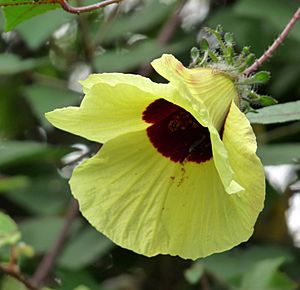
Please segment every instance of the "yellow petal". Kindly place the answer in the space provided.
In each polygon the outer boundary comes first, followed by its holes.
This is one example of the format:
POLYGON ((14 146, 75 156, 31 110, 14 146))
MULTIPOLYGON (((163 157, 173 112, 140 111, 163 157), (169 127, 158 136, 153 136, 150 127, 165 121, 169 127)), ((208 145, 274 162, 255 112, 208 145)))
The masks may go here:
POLYGON ((240 211, 243 212, 242 216, 245 223, 256 219, 258 213, 262 210, 265 196, 265 180, 263 167, 259 159, 256 154, 256 139, 250 123, 246 117, 233 102, 231 105, 225 124, 223 136, 223 141, 228 153, 229 162, 234 173, 234 179, 244 187, 245 191, 238 194, 241 200, 248 202, 243 206, 237 203, 240 211))
POLYGON ((244 191, 244 187, 239 183, 237 181, 234 177, 234 172, 229 161, 227 148, 224 145, 216 128, 209 126, 210 135, 212 147, 214 163, 219 175, 225 189, 228 194, 233 194, 238 193, 244 191))
POLYGON ((120 83, 113 85, 99 82, 92 86, 83 100, 80 107, 69 107, 55 110, 46 114, 46 118, 56 127, 91 140, 102 143, 114 137, 124 133, 139 130, 145 128, 150 125, 142 120, 142 114, 148 105, 158 98, 165 97, 166 94, 173 94, 172 89, 167 85, 151 83, 152 89, 157 92, 154 94, 149 91, 141 90, 138 86, 134 86, 130 84, 120 83))
MULTIPOLYGON (((70 181, 72 192, 79 201, 81 211, 91 224, 119 245, 145 255, 152 256, 160 253, 165 254, 178 255, 184 258, 195 259, 228 249, 248 239, 251 234, 260 206, 253 206, 253 203, 261 204, 261 193, 253 193, 252 188, 247 187, 262 180, 245 181, 245 175, 239 181, 250 192, 241 196, 237 195, 228 195, 225 190, 212 160, 201 164, 190 162, 182 164, 173 162, 159 154, 149 141, 147 134, 143 131, 129 133, 108 141, 97 155, 76 168, 70 181)), ((239 164, 244 164, 245 160, 241 159, 239 164)))
MULTIPOLYGON (((222 127, 226 116, 228 112, 230 105, 233 100, 237 101, 238 99, 237 91, 232 80, 228 76, 221 72, 210 68, 197 68, 189 69, 184 67, 182 63, 177 60, 173 55, 165 54, 162 57, 153 61, 152 65, 157 72, 168 80, 180 91, 182 96, 190 99, 193 109, 197 111, 200 115, 202 120, 198 120, 202 125, 207 126, 210 122, 219 132, 222 127), (206 110, 208 115, 208 120, 204 115, 203 110, 206 110)), ((185 108, 189 111, 191 109, 185 108)), ((177 104, 181 106, 183 104, 177 104)))
POLYGON ((99 74, 92 74, 85 80, 80 81, 81 85, 83 86, 83 90, 86 95, 94 85, 101 83, 105 83, 111 86, 116 86, 114 85, 122 84, 134 86, 141 90, 150 94, 157 95, 162 97, 169 94, 170 87, 164 84, 160 84, 152 82, 149 78, 143 77, 139 75, 130 74, 116 73, 103 73, 99 74))

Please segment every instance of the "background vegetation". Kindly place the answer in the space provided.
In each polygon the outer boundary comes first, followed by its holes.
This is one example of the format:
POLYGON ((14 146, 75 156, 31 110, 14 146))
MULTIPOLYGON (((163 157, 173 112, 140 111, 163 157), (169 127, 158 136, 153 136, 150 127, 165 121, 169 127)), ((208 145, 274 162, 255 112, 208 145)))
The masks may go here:
MULTIPOLYGON (((299 4, 298 0, 201 0, 189 1, 199 5, 184 14, 186 7, 182 9, 184 2, 155 0, 141 1, 126 0, 117 8, 110 6, 87 14, 75 15, 56 9, 22 22, 9 32, 4 32, 4 17, 0 14, 0 201, 1 211, 7 213, 17 224, 0 214, 0 223, 6 226, 7 232, 0 235, 0 263, 11 261, 16 270, 15 258, 22 273, 38 284, 61 290, 136 290, 140 289, 183 290, 195 289, 210 290, 234 289, 239 290, 285 290, 300 289, 300 255, 299 247, 300 219, 299 184, 289 185, 296 182, 300 155, 300 121, 288 122, 272 125, 254 125, 259 145, 258 153, 265 165, 294 164, 284 176, 282 171, 274 178, 274 171, 269 166, 266 206, 258 221, 253 237, 247 242, 230 251, 193 262, 170 256, 144 257, 118 247, 92 228, 79 214, 68 187, 68 180, 72 167, 80 157, 92 155, 99 146, 75 136, 55 129, 44 119, 44 113, 58 107, 79 104, 83 95, 77 81, 92 72, 124 72, 139 73, 161 82, 147 63, 166 52, 172 53, 188 66, 191 46, 197 46, 201 27, 223 25, 225 31, 233 31, 238 47, 249 45, 258 58, 272 42, 289 20, 299 4)), ((281 103, 300 100, 300 27, 299 22, 284 43, 264 66, 272 75, 271 81, 259 89, 259 93, 271 95, 281 103)), ((4 290, 22 290, 27 288, 21 282, 0 271, 0 288, 4 290)))

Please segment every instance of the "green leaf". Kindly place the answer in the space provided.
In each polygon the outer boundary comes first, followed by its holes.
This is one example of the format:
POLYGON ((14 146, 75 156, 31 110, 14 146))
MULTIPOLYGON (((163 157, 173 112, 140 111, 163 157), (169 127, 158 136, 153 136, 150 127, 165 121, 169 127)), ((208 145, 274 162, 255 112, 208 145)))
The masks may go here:
POLYGON ((233 33, 227 32, 226 32, 224 36, 224 39, 227 45, 232 46, 234 44, 234 40, 233 33))
POLYGON ((2 143, 1 137, 5 140, 9 139, 13 139, 18 136, 22 136, 26 129, 30 131, 33 126, 34 126, 32 118, 28 112, 27 108, 24 105, 24 99, 20 97, 20 85, 25 76, 17 75, 13 75, 8 77, 0 77, 1 94, 0 101, 0 151, 2 143), (19 108, 22 107, 22 114, 18 114, 18 116, 16 119, 16 108, 19 108))
POLYGON ((261 106, 269 106, 274 105, 278 103, 275 99, 269 96, 264 95, 260 95, 253 91, 249 91, 251 92, 248 92, 248 96, 249 100, 250 103, 255 105, 259 104, 261 106))
POLYGON ((21 189, 26 187, 30 184, 30 180, 28 177, 24 176, 16 176, 12 177, 4 177, 0 178, 0 192, 7 192, 12 190, 21 189))
MULTIPOLYGON (((53 217, 39 217, 37 218, 28 219, 20 223, 20 228, 22 235, 22 239, 26 243, 33 247, 37 254, 41 254, 49 249, 53 244, 57 238, 63 226, 64 220, 63 218, 53 217)), ((80 225, 80 221, 76 220, 72 227, 71 232, 77 230, 80 225)), ((47 205, 45 203, 45 208, 47 205)))
MULTIPOLYGON (((266 71, 261 71, 257 73, 250 77, 246 78, 239 83, 245 85, 258 84, 263 84, 267 82, 270 78, 270 73, 266 71)), ((247 66, 248 66, 252 64, 252 59, 250 63, 249 64, 249 60, 246 60, 247 66)), ((251 53, 247 58, 251 57, 251 53)))
POLYGON ((66 151, 61 149, 56 149, 56 148, 48 145, 36 142, 26 141, 13 141, 3 142, 2 143, 0 139, 0 167, 18 163, 23 163, 27 161, 42 160, 53 159, 62 156, 66 151))
POLYGON ((204 38, 202 40, 201 38, 200 44, 200 48, 204 51, 210 50, 209 49, 209 45, 208 41, 204 38))
POLYGON ((63 225, 63 219, 54 217, 42 217, 34 219, 28 219, 20 223, 20 229, 22 233, 23 240, 28 244, 32 246, 37 254, 40 254, 48 250, 54 242, 58 235, 63 225))
POLYGON ((251 77, 257 82, 255 83, 266 83, 270 78, 270 72, 265 71, 262 71, 258 72, 251 77))
POLYGON ((81 285, 83 285, 93 290, 107 290, 99 286, 99 282, 95 280, 95 275, 92 275, 91 272, 80 270, 82 271, 71 271, 64 269, 60 268, 55 274, 55 277, 61 282, 59 286, 54 289, 59 290, 72 290, 77 287, 81 285))
POLYGON ((107 254, 114 245, 111 241, 94 229, 90 227, 83 231, 79 233, 77 237, 72 240, 68 243, 59 260, 58 261, 59 265, 65 268, 72 270, 77 270, 91 264, 102 255, 107 254))
POLYGON ((92 290, 88 287, 83 285, 80 285, 75 288, 73 289, 76 290, 92 290))
POLYGON ((24 71, 29 70, 36 66, 37 62, 37 60, 30 59, 26 59, 22 60, 19 56, 13 54, 7 53, 2 53, 4 54, 0 54, 0 75, 7 75, 19 73, 24 71))
POLYGON ((102 55, 95 57, 94 64, 98 72, 112 72, 117 71, 122 72, 127 71, 144 63, 148 62, 153 58, 159 55, 162 51, 157 44, 153 41, 154 42, 146 41, 141 42, 143 43, 136 44, 133 48, 129 50, 117 51, 108 51, 102 55))
MULTIPOLYGON (((195 262, 198 263, 203 263, 205 268, 208 272, 212 272, 217 278, 226 283, 238 285, 242 276, 246 273, 258 262, 264 259, 268 259, 275 258, 284 257, 285 261, 292 261, 292 256, 290 252, 284 248, 272 246, 253 246, 247 249, 235 249, 222 253, 214 255, 195 262)), ((251 290, 258 290, 253 288, 248 289, 251 290)))
POLYGON ((275 99, 269 96, 259 96, 259 99, 256 101, 255 102, 260 104, 260 105, 264 107, 268 106, 272 106, 278 103, 275 99))
POLYGON ((54 110, 55 108, 62 107, 70 105, 74 105, 80 101, 80 94, 76 92, 69 90, 66 88, 62 88, 50 86, 35 84, 36 85, 29 86, 24 89, 24 93, 32 107, 36 115, 44 127, 53 128, 43 115, 47 112, 54 110))
POLYGON ((105 37, 105 42, 111 42, 119 39, 123 37, 130 32, 131 33, 137 32, 142 33, 148 29, 150 29, 154 26, 156 26, 161 22, 165 21, 168 16, 168 14, 172 8, 172 5, 166 5, 157 0, 150 1, 146 1, 146 5, 140 9, 135 13, 129 13, 123 17, 119 17, 112 23, 110 28, 109 28, 105 37))
POLYGON ((14 278, 10 276, 4 276, 4 277, 1 284, 0 285, 0 289, 5 290, 28 290, 26 286, 14 278))
POLYGON ((240 290, 247 290, 251 289, 260 290, 293 290, 298 286, 294 282, 282 273, 277 270, 283 264, 285 259, 283 257, 279 257, 279 258, 263 260, 255 264, 253 268, 248 272, 246 272, 242 280, 241 286, 240 290), (275 282, 280 282, 280 285, 279 285, 275 282))
POLYGON ((196 262, 198 263, 193 263, 191 267, 184 271, 184 276, 187 281, 191 284, 196 284, 201 278, 204 272, 204 266, 202 263, 196 262))
POLYGON ((257 153, 261 160, 264 165, 272 165, 287 164, 291 164, 295 161, 300 159, 300 144, 298 143, 279 143, 281 144, 263 145, 258 147, 257 153))
MULTIPOLYGON (((5 28, 6 32, 12 29, 17 25, 25 20, 26 20, 35 16, 60 7, 58 4, 39 4, 39 1, 34 2, 36 1, 11 0, 0 0, 0 5, 3 4, 8 4, 17 5, 15 6, 7 6, 3 8, 4 13, 6 21, 5 28), (17 1, 22 3, 26 2, 29 4, 23 5, 18 5, 17 1)), ((45 1, 50 3, 52 3, 49 1, 45 1)))
MULTIPOLYGON (((3 12, 1 12, 0 15, 0 24, 1 30, 3 30, 5 22, 3 12)), ((1 7, 0 9, 2 10, 1 7)))
POLYGON ((190 50, 192 62, 196 62, 199 58, 200 55, 199 50, 198 48, 194 47, 192 47, 191 52, 190 50))
POLYGON ((257 110, 258 113, 249 113, 246 115, 250 122, 253 123, 267 124, 278 123, 300 120, 300 101, 295 101, 297 102, 291 102, 283 104, 274 105, 274 106, 267 107, 257 110))
POLYGON ((16 223, 7 215, 2 212, 0 212, 0 247, 4 246, 5 245, 12 245, 19 241, 21 237, 21 235, 19 231, 16 223))
MULTIPOLYGON (((234 12, 242 16, 250 16, 254 18, 260 18, 264 20, 264 22, 268 21, 269 22, 280 31, 284 28, 291 18, 292 16, 299 7, 298 3, 293 1, 289 1, 267 0, 263 1, 259 0, 242 0, 237 2, 237 5, 234 6, 234 12), (268 13, 265 12, 268 11, 268 13)), ((289 37, 294 38, 300 40, 300 30, 296 27, 290 31, 289 37)))
POLYGON ((188 38, 184 41, 181 41, 170 45, 166 47, 162 47, 158 44, 156 40, 149 40, 141 42, 137 44, 129 50, 117 51, 109 51, 100 56, 96 57, 94 63, 97 71, 102 72, 113 72, 117 71, 122 72, 131 70, 137 67, 148 63, 155 58, 160 56, 163 53, 167 53, 167 52, 175 54, 186 49, 190 46, 192 42, 192 38, 188 38))
POLYGON ((64 24, 77 17, 73 14, 67 13, 61 10, 55 10, 48 13, 42 14, 44 15, 39 15, 24 22, 16 28, 17 30, 25 41, 29 48, 34 49, 38 48, 50 38, 54 31, 64 24))
POLYGON ((54 215, 59 213, 63 211, 66 207, 69 202, 70 196, 69 188, 67 180, 58 177, 56 173, 55 175, 44 175, 40 177, 39 176, 31 179, 29 185, 28 183, 26 187, 11 191, 10 193, 6 195, 6 198, 33 214, 50 215, 54 215), (47 185, 45 188, 45 183, 47 185))
POLYGON ((246 58, 245 63, 246 67, 247 67, 253 64, 255 60, 255 55, 252 53, 250 53, 246 58))

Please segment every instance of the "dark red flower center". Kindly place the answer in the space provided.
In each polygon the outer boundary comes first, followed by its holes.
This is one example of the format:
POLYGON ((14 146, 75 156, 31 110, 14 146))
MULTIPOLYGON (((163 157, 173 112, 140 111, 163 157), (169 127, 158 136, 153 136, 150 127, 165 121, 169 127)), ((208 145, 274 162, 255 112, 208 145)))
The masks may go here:
POLYGON ((207 161, 212 158, 212 150, 210 136, 208 129, 204 127, 188 112, 182 108, 174 104, 163 99, 158 99, 149 105, 143 113, 143 120, 154 125, 152 125, 147 128, 147 134, 151 142, 159 153, 175 162, 180 162, 189 161, 199 163, 207 161))

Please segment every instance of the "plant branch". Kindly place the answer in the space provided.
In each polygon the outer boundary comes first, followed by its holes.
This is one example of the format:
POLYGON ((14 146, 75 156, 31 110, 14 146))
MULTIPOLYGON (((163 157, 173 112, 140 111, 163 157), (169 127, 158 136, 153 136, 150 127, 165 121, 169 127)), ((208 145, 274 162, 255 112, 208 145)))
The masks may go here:
MULTIPOLYGON (((179 15, 186 1, 184 0, 179 3, 179 5, 175 10, 162 28, 158 36, 157 41, 160 46, 163 47, 168 44, 176 30, 176 29, 180 23, 180 17, 179 15)), ((139 69, 138 74, 142 75, 147 77, 148 76, 152 73, 153 69, 150 64, 145 64, 147 65, 144 65, 139 69)))
POLYGON ((6 274, 14 278, 23 284, 29 289, 32 290, 39 290, 39 288, 35 286, 17 269, 13 267, 6 266, 2 264, 0 264, 0 270, 6 274))
POLYGON ((35 273, 32 279, 32 284, 39 288, 43 283, 43 281, 47 278, 53 267, 56 261, 56 260, 64 246, 65 243, 68 237, 69 231, 71 226, 79 211, 77 200, 73 199, 70 206, 68 211, 65 217, 65 221, 60 233, 57 239, 54 243, 52 247, 42 260, 35 273))
POLYGON ((245 75, 248 75, 252 73, 258 69, 267 59, 269 59, 274 52, 287 36, 297 21, 300 17, 300 9, 299 7, 284 29, 278 37, 264 54, 249 67, 244 72, 245 75))
POLYGON ((60 4, 63 9, 68 12, 74 14, 79 14, 85 12, 89 12, 115 3, 119 3, 123 0, 107 0, 90 5, 79 7, 74 7, 69 4, 66 0, 60 0, 60 4))

